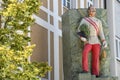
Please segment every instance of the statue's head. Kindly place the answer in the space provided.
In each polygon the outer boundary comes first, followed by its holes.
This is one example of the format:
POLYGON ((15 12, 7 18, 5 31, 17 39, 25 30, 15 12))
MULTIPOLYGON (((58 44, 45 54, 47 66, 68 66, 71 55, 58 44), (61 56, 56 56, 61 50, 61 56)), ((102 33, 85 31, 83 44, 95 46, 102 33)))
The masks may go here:
POLYGON ((88 10, 88 16, 90 17, 94 17, 96 13, 96 10, 94 6, 91 5, 89 6, 87 12, 88 10))

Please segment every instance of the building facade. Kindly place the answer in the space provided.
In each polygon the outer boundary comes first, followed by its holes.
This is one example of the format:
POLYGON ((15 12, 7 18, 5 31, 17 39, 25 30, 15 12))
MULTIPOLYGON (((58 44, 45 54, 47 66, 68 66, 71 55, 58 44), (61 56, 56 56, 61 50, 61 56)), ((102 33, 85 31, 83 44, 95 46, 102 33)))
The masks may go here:
MULTIPOLYGON (((36 48, 34 50, 33 54, 30 58, 31 61, 43 61, 48 62, 49 65, 53 67, 53 68, 52 72, 49 72, 46 78, 48 80, 64 80, 64 78, 63 73, 64 75, 63 69, 62 44, 62 21, 61 17, 63 13, 70 9, 84 8, 88 8, 89 5, 93 5, 97 8, 102 8, 107 10, 108 18, 108 25, 110 32, 110 50, 111 52, 110 57, 111 55, 110 64, 110 72, 112 76, 120 76, 120 68, 119 70, 120 64, 120 27, 119 28, 120 22, 120 18, 118 17, 120 12, 119 7, 120 9, 120 1, 118 0, 41 0, 42 4, 41 8, 40 6, 39 14, 35 15, 34 16, 36 20, 35 24, 32 26, 35 26, 31 28, 32 32, 30 36, 31 36, 32 40, 31 42, 32 44, 36 44, 36 48)), ((118 79, 120 80, 120 78, 118 79)))

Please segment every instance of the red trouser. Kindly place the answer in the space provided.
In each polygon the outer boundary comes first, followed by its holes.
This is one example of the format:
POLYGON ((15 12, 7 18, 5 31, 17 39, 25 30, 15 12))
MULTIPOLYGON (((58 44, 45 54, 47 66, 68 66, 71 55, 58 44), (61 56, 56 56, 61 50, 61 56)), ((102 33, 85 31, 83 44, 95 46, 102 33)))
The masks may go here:
POLYGON ((92 52, 92 72, 90 72, 94 75, 99 75, 99 60, 100 48, 100 44, 86 44, 84 47, 82 54, 82 68, 84 71, 88 71, 89 70, 88 67, 88 54, 91 50, 92 52))

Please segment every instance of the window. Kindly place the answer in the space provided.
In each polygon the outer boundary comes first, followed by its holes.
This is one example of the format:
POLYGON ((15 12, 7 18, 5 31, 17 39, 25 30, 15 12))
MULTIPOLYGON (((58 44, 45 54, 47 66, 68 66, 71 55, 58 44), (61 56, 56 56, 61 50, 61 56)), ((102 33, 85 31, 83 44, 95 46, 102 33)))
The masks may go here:
POLYGON ((107 5, 106 0, 104 0, 104 9, 108 8, 107 7, 107 5))
POLYGON ((120 4, 120 0, 116 0, 119 2, 120 4))
POLYGON ((71 0, 63 0, 63 5, 69 9, 71 8, 71 0))
POLYGON ((63 5, 66 6, 66 0, 63 0, 63 5))
POLYGON ((120 61, 120 37, 116 36, 116 55, 117 59, 119 59, 120 61))
POLYGON ((87 3, 88 8, 90 5, 93 5, 93 0, 88 0, 87 3))
POLYGON ((76 0, 63 0, 63 5, 69 9, 74 9, 78 8, 78 1, 76 0))

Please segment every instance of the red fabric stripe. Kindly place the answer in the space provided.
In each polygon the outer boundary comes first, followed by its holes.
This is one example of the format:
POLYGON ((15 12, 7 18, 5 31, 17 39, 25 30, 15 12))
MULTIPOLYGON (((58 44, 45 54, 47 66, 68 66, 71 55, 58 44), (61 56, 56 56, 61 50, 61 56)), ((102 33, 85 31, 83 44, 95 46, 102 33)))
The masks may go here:
POLYGON ((97 26, 95 26, 99 33, 99 29, 97 25, 92 19, 88 18, 90 21, 91 19, 91 23, 92 22, 97 26))
POLYGON ((96 23, 94 22, 89 18, 85 18, 89 23, 93 25, 96 30, 96 31, 98 35, 98 29, 96 23))
POLYGON ((85 20, 86 20, 91 24, 93 25, 96 30, 97 34, 98 34, 99 31, 97 25, 94 21, 89 18, 85 18, 85 20))

